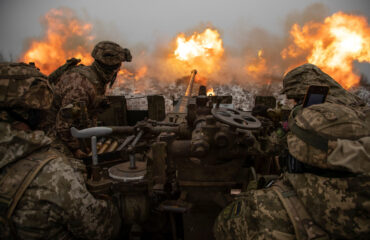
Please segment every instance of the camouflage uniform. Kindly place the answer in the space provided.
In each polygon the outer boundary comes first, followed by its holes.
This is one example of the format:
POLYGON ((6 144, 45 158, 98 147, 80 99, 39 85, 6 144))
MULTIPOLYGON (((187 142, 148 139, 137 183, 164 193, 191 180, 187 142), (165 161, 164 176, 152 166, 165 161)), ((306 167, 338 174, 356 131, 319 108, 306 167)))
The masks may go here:
MULTIPOLYGON (((314 222, 329 234, 331 238, 338 239, 367 239, 370 233, 370 228, 369 224, 370 220, 369 214, 370 174, 364 174, 360 176, 344 178, 336 178, 324 177, 309 173, 301 174, 293 174, 285 173, 283 178, 284 184, 290 185, 312 218, 314 222)), ((216 239, 296 239, 295 231, 291 221, 281 201, 275 192, 268 188, 241 194, 236 200, 222 211, 215 222, 214 232, 216 239)))
POLYGON ((131 55, 129 50, 121 48, 118 44, 112 42, 104 41, 97 44, 93 50, 92 55, 95 60, 91 66, 85 66, 81 65, 69 67, 60 77, 56 82, 54 88, 55 99, 50 113, 45 121, 44 129, 46 128, 49 136, 53 136, 58 135, 63 142, 67 144, 70 150, 74 151, 81 148, 79 141, 71 136, 70 129, 73 125, 77 128, 84 128, 96 125, 96 120, 97 110, 101 108, 105 100, 104 95, 107 84, 113 84, 122 61, 131 61, 131 55))
MULTIPOLYGON (((287 136, 287 141, 289 152, 299 162, 304 165, 304 171, 300 173, 285 173, 270 187, 241 194, 235 201, 221 212, 216 221, 214 228, 215 239, 318 239, 329 239, 367 239, 370 234, 370 134, 367 116, 359 109, 354 109, 353 106, 361 106, 360 102, 351 95, 345 95, 345 89, 343 95, 330 95, 328 103, 319 104, 295 111, 290 117, 289 122, 290 131, 287 136), (297 215, 294 211, 302 214, 297 215)), ((306 64, 292 71, 293 72, 307 68, 311 69, 315 76, 322 74, 314 65, 306 64)), ((343 91, 337 86, 332 86, 329 92, 343 91)), ((299 90, 286 87, 287 93, 299 90)))
POLYGON ((75 167, 80 164, 75 160, 67 157, 50 147, 51 140, 42 131, 34 130, 22 130, 15 128, 18 123, 13 116, 22 117, 24 121, 29 120, 30 109, 45 110, 49 108, 52 102, 52 91, 45 78, 34 69, 27 69, 27 65, 15 64, 0 65, 0 70, 4 70, 0 82, 0 231, 0 239, 8 239, 12 237, 10 229, 18 239, 109 239, 115 237, 119 232, 121 222, 116 207, 109 201, 95 199, 87 190, 81 172, 75 167), (4 66, 14 69, 19 68, 16 76, 9 71, 4 66), (34 172, 36 174, 34 178, 30 177, 34 172), (23 193, 22 186, 26 186, 23 193), (9 73, 4 77, 4 72, 9 73), (26 184, 28 178, 30 182, 26 184))

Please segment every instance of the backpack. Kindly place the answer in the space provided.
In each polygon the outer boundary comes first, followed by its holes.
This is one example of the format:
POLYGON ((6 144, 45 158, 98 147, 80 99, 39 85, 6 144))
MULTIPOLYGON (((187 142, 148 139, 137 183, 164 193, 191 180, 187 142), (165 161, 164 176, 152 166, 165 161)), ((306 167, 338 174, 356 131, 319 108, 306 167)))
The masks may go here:
POLYGON ((72 58, 70 59, 68 59, 65 64, 64 64, 51 73, 48 77, 49 83, 55 85, 63 74, 64 73, 70 69, 75 66, 81 61, 80 59, 72 58))
POLYGON ((291 155, 300 161, 311 166, 327 169, 345 171, 356 173, 361 173, 370 172, 370 130, 368 117, 361 111, 347 106, 327 102, 322 104, 313 105, 309 107, 293 111, 289 121, 289 127, 291 131, 287 137, 289 151, 291 155))

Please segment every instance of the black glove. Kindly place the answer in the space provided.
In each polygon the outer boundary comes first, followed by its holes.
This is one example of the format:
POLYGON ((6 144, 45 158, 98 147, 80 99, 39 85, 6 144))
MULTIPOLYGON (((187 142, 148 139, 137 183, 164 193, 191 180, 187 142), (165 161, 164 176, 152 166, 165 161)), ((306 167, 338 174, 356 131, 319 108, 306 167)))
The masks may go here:
POLYGON ((126 48, 122 49, 124 50, 125 60, 127 62, 131 62, 132 60, 132 56, 130 50, 126 48))

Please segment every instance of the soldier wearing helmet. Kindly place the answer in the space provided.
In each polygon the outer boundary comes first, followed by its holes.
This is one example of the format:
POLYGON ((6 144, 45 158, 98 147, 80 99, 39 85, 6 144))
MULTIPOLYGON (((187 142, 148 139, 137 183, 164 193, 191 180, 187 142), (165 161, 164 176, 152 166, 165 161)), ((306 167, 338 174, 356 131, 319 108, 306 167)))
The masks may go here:
POLYGON ((276 180, 267 184, 264 188, 243 193, 236 197, 235 201, 225 208, 219 215, 214 226, 214 234, 217 239, 367 239, 370 233, 370 217, 368 213, 370 208, 370 132, 368 118, 361 110, 352 106, 358 104, 357 99, 342 88, 337 83, 315 66, 310 64, 306 64, 290 71, 284 78, 284 91, 290 98, 294 98, 299 101, 304 95, 309 82, 325 84, 330 87, 331 95, 327 102, 310 106, 305 108, 296 108, 289 118, 289 126, 290 130, 287 136, 287 144, 289 152, 287 160, 287 170, 276 180), (343 95, 333 95, 339 92, 343 95))
POLYGON ((311 106, 296 114, 290 121, 298 130, 293 130, 288 134, 289 164, 288 171, 283 173, 280 178, 260 189, 242 193, 228 206, 219 215, 214 226, 215 239, 367 239, 370 233, 370 217, 368 213, 370 209, 370 132, 364 115, 349 107, 331 103, 324 103, 311 106))
POLYGON ((292 70, 285 75, 283 81, 283 88, 281 93, 286 95, 288 99, 294 99, 298 104, 302 103, 305 95, 309 86, 313 85, 322 86, 329 86, 329 92, 325 102, 329 102, 341 104, 349 106, 363 106, 364 104, 362 100, 358 97, 352 94, 346 90, 338 83, 332 78, 315 65, 311 64, 304 64, 292 70))
POLYGON ((95 46, 92 52, 92 57, 96 60, 89 66, 79 65, 73 67, 68 65, 76 65, 79 61, 70 61, 66 63, 67 67, 63 66, 48 77, 54 84, 54 89, 55 99, 50 113, 47 117, 44 128, 46 128, 50 136, 58 136, 69 148, 78 157, 85 156, 77 139, 73 138, 70 133, 70 129, 73 125, 78 128, 84 128, 96 125, 96 120, 97 110, 101 110, 107 102, 104 96, 107 85, 113 85, 122 62, 130 62, 132 58, 129 50, 123 48, 114 42, 106 41, 102 41, 95 46), (62 73, 58 73, 59 69, 64 69, 62 73))
POLYGON ((115 207, 112 202, 95 199, 86 189, 82 172, 84 168, 78 161, 67 157, 50 146, 52 140, 39 130, 40 114, 49 109, 53 99, 53 92, 45 76, 38 71, 34 66, 22 63, 0 63, 0 211, 0 239, 109 239, 115 237, 120 231, 120 218, 115 207))

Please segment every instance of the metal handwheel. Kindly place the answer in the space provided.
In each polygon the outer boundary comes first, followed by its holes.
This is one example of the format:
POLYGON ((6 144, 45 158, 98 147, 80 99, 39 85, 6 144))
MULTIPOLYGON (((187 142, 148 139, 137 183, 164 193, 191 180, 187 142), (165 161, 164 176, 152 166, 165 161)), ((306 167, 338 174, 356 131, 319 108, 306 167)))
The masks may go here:
POLYGON ((261 126, 261 122, 250 113, 232 109, 224 108, 213 108, 211 112, 214 117, 221 122, 234 127, 242 129, 246 129, 250 130, 257 129, 261 126))

